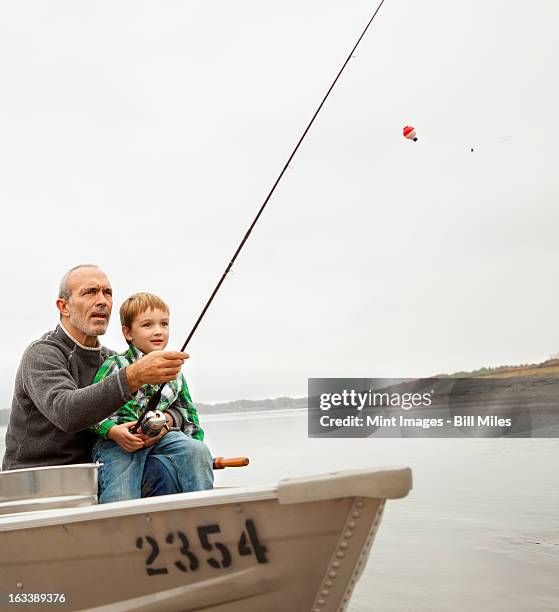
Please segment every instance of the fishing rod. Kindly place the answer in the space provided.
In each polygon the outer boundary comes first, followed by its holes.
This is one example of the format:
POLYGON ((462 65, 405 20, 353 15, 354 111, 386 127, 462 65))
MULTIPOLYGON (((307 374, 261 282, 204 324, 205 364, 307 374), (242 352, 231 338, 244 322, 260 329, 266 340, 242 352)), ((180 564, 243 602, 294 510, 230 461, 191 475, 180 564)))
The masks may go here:
MULTIPOLYGON (((183 353, 203 318, 238 256, 278 185, 322 108, 337 82, 382 6, 385 0, 381 0, 369 21, 357 40, 327 91, 286 162, 255 217, 233 255, 226 268, 204 307, 180 350, 183 353)), ((135 432, 140 426, 148 411, 154 411, 159 403, 164 384, 159 387, 157 391, 150 399, 147 405, 141 413, 135 425, 131 430, 135 432)))

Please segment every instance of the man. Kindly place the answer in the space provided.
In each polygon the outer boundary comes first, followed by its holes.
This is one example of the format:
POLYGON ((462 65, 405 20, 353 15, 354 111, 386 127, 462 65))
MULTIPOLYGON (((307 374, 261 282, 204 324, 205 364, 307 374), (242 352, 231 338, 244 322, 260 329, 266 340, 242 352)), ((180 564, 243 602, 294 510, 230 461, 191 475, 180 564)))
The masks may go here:
MULTIPOLYGON (((144 384, 158 384, 175 379, 188 355, 182 352, 155 351, 97 384, 91 384, 99 367, 112 352, 100 344, 99 337, 106 332, 112 309, 112 291, 108 278, 96 265, 80 265, 68 271, 61 281, 59 296, 56 304, 60 314, 60 323, 55 330, 46 334, 26 349, 17 372, 11 414, 6 436, 6 448, 2 468, 6 470, 29 467, 90 462, 93 438, 87 427, 107 417, 132 398, 133 394, 144 384)), ((173 476, 156 457, 146 465, 142 490, 144 495, 177 492, 173 476)))

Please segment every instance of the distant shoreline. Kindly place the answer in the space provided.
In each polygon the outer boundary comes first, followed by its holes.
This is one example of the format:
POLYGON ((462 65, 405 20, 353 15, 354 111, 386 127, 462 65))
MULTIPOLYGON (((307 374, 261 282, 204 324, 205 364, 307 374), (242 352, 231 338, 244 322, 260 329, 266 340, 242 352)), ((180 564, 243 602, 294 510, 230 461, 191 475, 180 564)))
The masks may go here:
POLYGON ((291 409, 307 409, 307 397, 300 398, 280 397, 280 398, 260 400, 238 400, 214 404, 195 403, 195 404, 200 415, 211 414, 215 414, 257 412, 291 409))
MULTIPOLYGON (((307 407, 307 398, 295 398, 281 397, 281 398, 261 400, 238 400, 215 404, 209 404, 197 403, 196 405, 198 412, 203 419, 203 415, 218 415, 265 412, 272 412, 278 410, 305 410, 307 407)), ((0 409, 0 427, 7 426, 9 419, 10 409, 0 409)))

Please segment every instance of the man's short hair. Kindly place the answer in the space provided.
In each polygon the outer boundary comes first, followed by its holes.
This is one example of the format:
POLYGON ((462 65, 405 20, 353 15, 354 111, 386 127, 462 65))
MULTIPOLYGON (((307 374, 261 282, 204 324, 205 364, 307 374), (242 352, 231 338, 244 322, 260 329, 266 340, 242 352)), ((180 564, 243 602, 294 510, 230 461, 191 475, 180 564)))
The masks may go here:
POLYGON ((154 309, 159 309, 169 314, 170 311, 168 305, 160 298, 156 295, 144 292, 140 292, 132 295, 124 301, 120 308, 120 317, 121 325, 130 329, 135 318, 146 311, 154 309))
POLYGON ((92 264, 80 264, 72 268, 65 273, 60 282, 59 291, 59 298, 62 299, 69 300, 71 296, 71 291, 69 288, 69 279, 72 273, 76 270, 83 268, 95 268, 99 269, 98 265, 92 264))

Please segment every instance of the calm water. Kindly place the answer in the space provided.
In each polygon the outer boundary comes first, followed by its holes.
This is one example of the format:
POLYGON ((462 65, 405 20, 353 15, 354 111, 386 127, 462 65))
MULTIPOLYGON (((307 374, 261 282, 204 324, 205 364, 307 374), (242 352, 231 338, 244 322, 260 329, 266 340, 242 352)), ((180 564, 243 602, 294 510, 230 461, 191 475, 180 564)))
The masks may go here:
MULTIPOLYGON (((367 566, 352 600, 351 612, 520 612, 557 612, 559 606, 559 440, 541 439, 481 439, 463 440, 397 439, 319 440, 306 438, 306 414, 286 412, 279 414, 208 416, 202 419, 213 455, 249 455, 252 463, 248 468, 216 472, 218 484, 238 485, 277 482, 280 478, 340 469, 408 465, 414 470, 414 488, 407 498, 389 502, 367 566)), ((0 456, 3 451, 4 430, 0 429, 0 456)))

